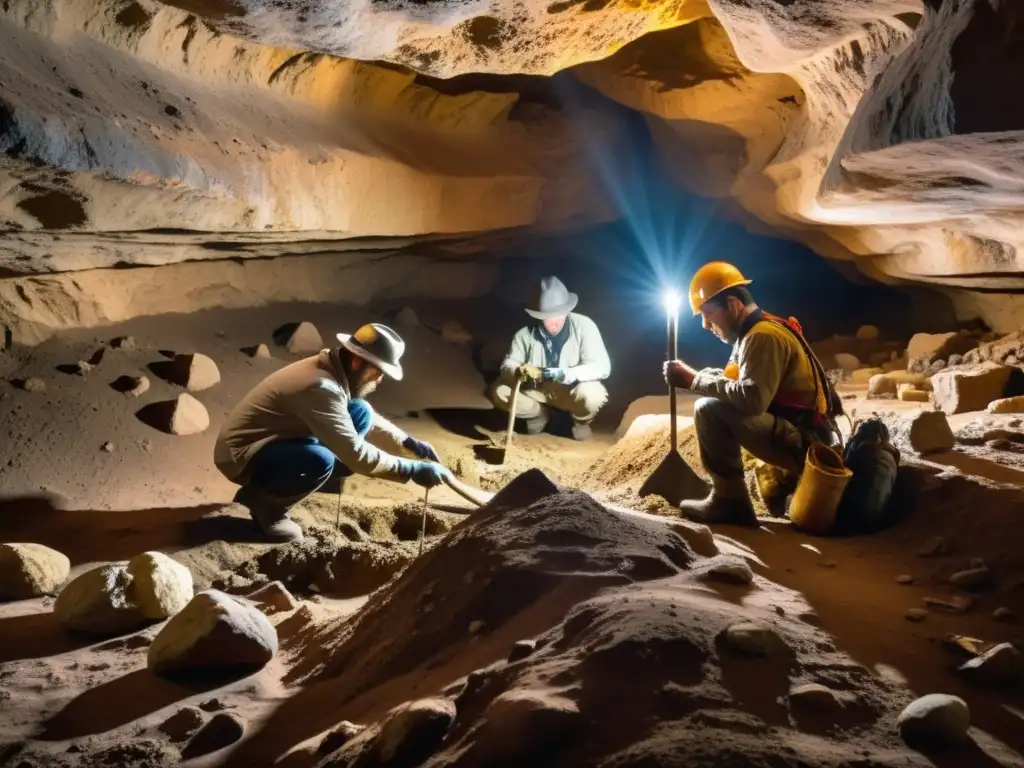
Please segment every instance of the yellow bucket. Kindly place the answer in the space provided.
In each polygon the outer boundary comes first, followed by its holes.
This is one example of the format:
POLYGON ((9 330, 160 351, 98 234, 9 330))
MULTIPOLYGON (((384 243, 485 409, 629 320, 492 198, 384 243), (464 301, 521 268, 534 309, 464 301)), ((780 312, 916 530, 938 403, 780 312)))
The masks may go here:
POLYGON ((846 486, 852 476, 852 472, 844 466, 841 456, 833 449, 821 443, 815 443, 808 450, 805 461, 805 467, 789 507, 789 517, 792 523, 803 530, 813 533, 823 533, 831 529, 835 521, 836 512, 846 486))

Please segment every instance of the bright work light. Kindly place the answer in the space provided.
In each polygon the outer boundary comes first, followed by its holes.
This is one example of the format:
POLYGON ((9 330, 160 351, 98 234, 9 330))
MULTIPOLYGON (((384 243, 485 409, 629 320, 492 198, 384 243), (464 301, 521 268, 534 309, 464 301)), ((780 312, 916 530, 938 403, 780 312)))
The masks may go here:
POLYGON ((662 295, 662 301, 666 312, 670 315, 677 315, 681 305, 681 298, 678 292, 671 289, 666 289, 662 295))

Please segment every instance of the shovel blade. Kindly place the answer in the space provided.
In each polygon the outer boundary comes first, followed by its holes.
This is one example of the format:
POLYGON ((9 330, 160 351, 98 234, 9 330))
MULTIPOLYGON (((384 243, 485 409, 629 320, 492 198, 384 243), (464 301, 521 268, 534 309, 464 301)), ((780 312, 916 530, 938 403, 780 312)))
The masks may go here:
POLYGON ((672 449, 639 489, 639 496, 644 497, 650 495, 660 495, 673 505, 678 505, 681 501, 704 498, 709 491, 709 487, 686 462, 678 451, 672 449))

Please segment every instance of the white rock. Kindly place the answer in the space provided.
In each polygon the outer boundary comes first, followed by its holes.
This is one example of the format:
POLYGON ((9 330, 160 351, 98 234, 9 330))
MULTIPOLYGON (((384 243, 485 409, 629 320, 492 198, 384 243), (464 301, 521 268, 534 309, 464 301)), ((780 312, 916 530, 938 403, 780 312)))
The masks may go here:
POLYGON ((754 576, 752 570, 745 560, 737 557, 732 557, 713 564, 708 571, 708 576, 724 582, 747 585, 752 583, 754 576))
POLYGON ((442 338, 451 343, 462 345, 473 343, 473 337, 456 320, 448 320, 441 326, 441 334, 442 338))
POLYGON ((91 569, 74 578, 59 594, 54 604, 54 615, 58 622, 69 629, 98 634, 114 634, 137 628, 148 622, 131 595, 131 586, 133 579, 125 561, 91 569))
POLYGON ((53 593, 67 578, 70 570, 70 561, 65 555, 58 551, 39 544, 29 543, 0 543, 0 600, 21 600, 53 593))
POLYGON ((200 433, 206 430, 210 424, 210 418, 207 410, 203 404, 187 393, 183 393, 174 401, 166 431, 172 434, 185 436, 200 433))
POLYGON ((207 356, 200 353, 176 355, 171 364, 171 380, 191 391, 201 391, 209 388, 220 382, 221 378, 219 370, 215 362, 207 356))
POLYGON ((29 377, 22 382, 21 388, 27 392, 40 392, 45 391, 46 387, 45 382, 41 379, 37 377, 29 377))
POLYGON ((224 593, 214 590, 206 590, 196 595, 185 608, 167 622, 154 639, 148 650, 148 668, 159 673, 177 671, 240 667, 261 667, 272 659, 278 648, 277 633, 264 614, 254 607, 240 603, 224 593))
POLYGON ((672 530, 682 537, 697 554, 706 557, 712 557, 719 554, 719 548, 714 538, 714 534, 709 526, 682 519, 670 519, 666 522, 672 530))
POLYGON ((837 353, 833 356, 837 366, 846 371, 852 372, 862 367, 861 361, 854 355, 847 353, 837 353))
POLYGON ((947 414, 953 414, 985 410, 991 402, 1002 399, 1013 368, 992 363, 985 363, 974 368, 939 372, 931 378, 935 404, 947 414))
POLYGON ((270 359, 272 356, 268 346, 261 342, 260 344, 243 348, 242 351, 250 357, 258 359, 270 359))
MULTIPOLYGON (((302 322, 279 340, 280 345, 294 355, 311 355, 320 352, 325 346, 322 338, 318 330, 312 323, 302 322)), ((281 333, 282 329, 277 332, 281 333)))
POLYGON ((721 632, 720 637, 726 646, 741 653, 758 656, 769 656, 790 655, 792 651, 782 637, 771 627, 752 622, 745 622, 732 625, 721 632))
POLYGON ((955 444, 955 438, 948 422, 946 415, 940 411, 921 411, 905 418, 904 422, 908 440, 912 449, 920 454, 951 450, 955 444))
POLYGON ((161 552, 145 552, 131 559, 127 566, 133 578, 131 589, 133 599, 145 617, 151 619, 163 619, 174 615, 183 609, 193 597, 193 578, 188 568, 161 552))
POLYGON ((996 414, 1015 413, 1024 413, 1024 396, 1013 396, 1015 397, 1001 398, 990 402, 987 408, 988 412, 996 414))
POLYGON ((879 338, 880 332, 877 326, 871 325, 863 325, 858 328, 855 337, 859 340, 875 340, 879 338))
POLYGON ((959 697, 943 694, 929 694, 918 699, 905 708, 898 718, 897 726, 902 737, 907 744, 912 747, 935 746, 952 746, 965 742, 970 724, 970 713, 967 704, 959 697))

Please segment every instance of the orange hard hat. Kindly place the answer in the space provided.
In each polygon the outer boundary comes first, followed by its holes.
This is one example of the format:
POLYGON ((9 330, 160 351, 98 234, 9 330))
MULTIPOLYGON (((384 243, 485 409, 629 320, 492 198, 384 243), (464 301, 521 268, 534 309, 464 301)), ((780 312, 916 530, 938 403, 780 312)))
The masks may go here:
POLYGON ((689 301, 694 316, 700 315, 700 310, 705 302, 723 291, 733 287, 750 285, 752 281, 744 278, 743 274, 734 266, 725 262, 715 261, 703 265, 695 274, 691 281, 689 289, 689 301))

